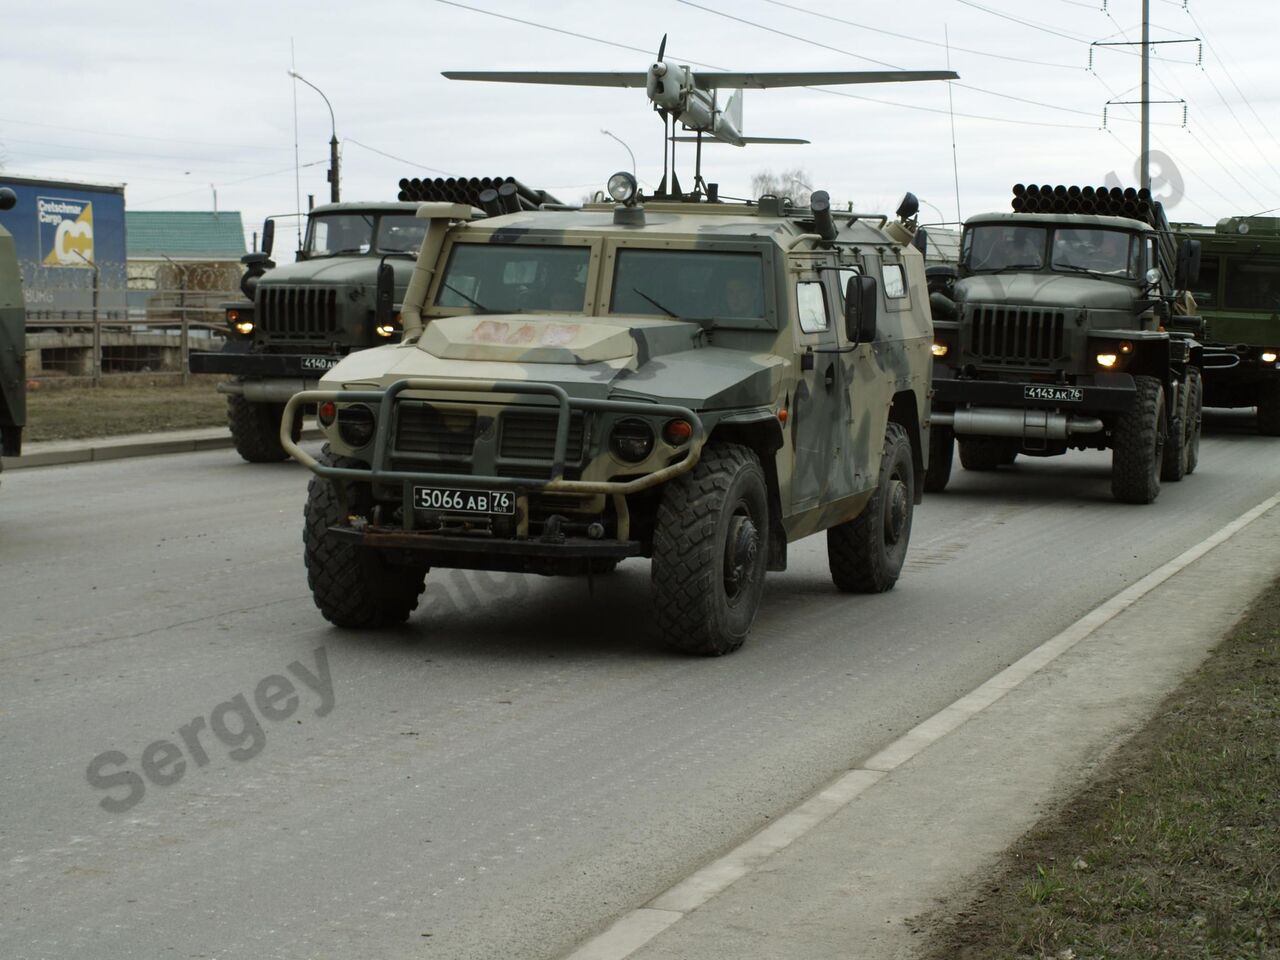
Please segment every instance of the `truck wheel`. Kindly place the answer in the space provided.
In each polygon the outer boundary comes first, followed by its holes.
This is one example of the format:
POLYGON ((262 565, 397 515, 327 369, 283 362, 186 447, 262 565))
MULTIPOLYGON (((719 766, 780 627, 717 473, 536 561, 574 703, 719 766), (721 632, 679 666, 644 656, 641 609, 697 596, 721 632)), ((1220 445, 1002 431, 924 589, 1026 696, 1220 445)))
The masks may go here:
POLYGON ((1157 378, 1138 375, 1135 379, 1136 395, 1132 408, 1117 419, 1113 433, 1112 491, 1115 498, 1123 502, 1144 504, 1153 502, 1159 494, 1161 467, 1165 434, 1163 387, 1157 378))
POLYGON ((1013 457, 1009 456, 1011 445, 1001 439, 982 437, 965 437, 958 440, 961 465, 965 470, 984 472, 996 470, 1000 466, 1012 463, 1017 451, 1013 449, 1013 457))
MULTIPOLYGON (((346 519, 346 513, 333 483, 313 475, 308 486, 304 531, 304 555, 308 582, 315 603, 325 618, 339 627, 355 628, 392 625, 403 623, 417 606, 425 584, 426 566, 414 567, 390 564, 378 551, 335 538, 327 528, 346 519)), ((364 467, 359 461, 332 455, 326 445, 320 461, 329 465, 344 467, 364 467)))
POLYGON ((1193 474, 1198 464, 1198 455, 1202 431, 1203 380, 1200 368, 1191 367, 1188 371, 1188 420, 1190 427, 1188 446, 1186 475, 1193 474))
POLYGON ((1186 475, 1190 435, 1190 378, 1176 391, 1173 406, 1181 427, 1175 429, 1171 420, 1166 421, 1169 425, 1165 444, 1163 450, 1160 478, 1162 482, 1178 482, 1186 475))
POLYGON ((1262 385, 1257 400, 1257 430, 1259 434, 1270 436, 1280 436, 1280 380, 1273 380, 1262 385))
MULTIPOLYGON (((279 438, 280 425, 285 405, 272 403, 253 403, 238 395, 228 395, 228 421, 235 449, 247 461, 253 463, 279 462, 288 458, 279 438)), ((301 436, 301 414, 293 426, 293 437, 295 441, 301 436)))
POLYGON ((891 589, 899 577, 906 555, 913 515, 914 499, 913 457, 910 443, 904 427, 891 421, 887 426, 883 453, 875 494, 858 517, 827 530, 827 548, 830 572, 836 587, 843 592, 879 593, 891 589))
POLYGON ((659 503, 653 538, 652 593, 660 634, 669 646, 683 653, 718 656, 732 652, 742 645, 755 617, 763 590, 769 532, 768 495, 765 475, 754 452, 739 444, 718 443, 708 445, 694 468, 666 484, 659 503))
POLYGON ((929 461, 924 480, 924 488, 926 492, 942 492, 947 486, 952 470, 955 444, 954 431, 951 427, 930 426, 929 461))

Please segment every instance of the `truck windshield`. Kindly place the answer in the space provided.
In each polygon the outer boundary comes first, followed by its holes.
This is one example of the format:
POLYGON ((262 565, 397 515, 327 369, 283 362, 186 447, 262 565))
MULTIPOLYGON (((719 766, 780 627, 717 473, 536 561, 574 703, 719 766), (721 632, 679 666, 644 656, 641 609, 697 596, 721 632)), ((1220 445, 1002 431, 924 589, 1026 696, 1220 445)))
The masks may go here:
POLYGON ((344 214, 312 216, 309 223, 305 247, 307 257, 321 257, 342 255, 363 254, 370 252, 374 229, 375 218, 373 214, 344 214))
POLYGON ((385 215, 379 218, 377 238, 377 252, 382 253, 402 253, 417 254, 426 231, 427 221, 416 217, 412 214, 405 215, 385 215))
POLYGON ((978 225, 967 230, 964 235, 962 256, 969 271, 997 271, 1017 268, 1033 270, 1044 266, 1047 232, 1044 227, 1021 224, 1001 224, 997 225, 978 225))
POLYGON ((673 250, 619 249, 616 260, 610 308, 611 313, 668 316, 690 319, 762 319, 764 315, 764 273, 762 256, 752 253, 726 253, 685 249, 673 250))
POLYGON ((469 308, 484 312, 511 313, 528 311, 584 312, 590 251, 589 247, 510 244, 458 243, 453 246, 436 298, 436 306, 469 308))
POLYGON ((1052 269, 1079 272, 1087 272, 1119 277, 1136 278, 1139 274, 1139 246, 1136 236, 1122 231, 1096 228, 1058 228, 1054 233, 1051 263, 1052 269))

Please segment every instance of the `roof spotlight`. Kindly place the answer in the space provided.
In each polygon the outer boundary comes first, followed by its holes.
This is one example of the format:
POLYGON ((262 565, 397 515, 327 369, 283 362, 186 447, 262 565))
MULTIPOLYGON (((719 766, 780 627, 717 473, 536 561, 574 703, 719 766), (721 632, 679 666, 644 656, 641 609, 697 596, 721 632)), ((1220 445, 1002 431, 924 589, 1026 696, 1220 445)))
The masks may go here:
POLYGON ((634 176, 628 172, 622 171, 614 174, 608 179, 607 188, 609 195, 618 203, 630 205, 636 197, 638 185, 634 176))

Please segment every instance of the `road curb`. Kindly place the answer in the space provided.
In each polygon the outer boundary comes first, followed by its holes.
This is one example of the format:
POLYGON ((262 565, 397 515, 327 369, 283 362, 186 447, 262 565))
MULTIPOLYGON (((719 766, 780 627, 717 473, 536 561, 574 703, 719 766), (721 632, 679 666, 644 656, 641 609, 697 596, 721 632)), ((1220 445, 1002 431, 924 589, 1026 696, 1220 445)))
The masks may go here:
MULTIPOLYGON (((92 462, 102 462, 139 457, 185 453, 231 448, 233 444, 229 433, 220 432, 207 435, 185 435, 175 436, 161 433, 154 436, 113 442, 110 437, 87 442, 80 446, 69 446, 46 450, 37 450, 19 457, 4 457, 1 462, 4 471, 92 462)), ((301 433, 304 440, 321 439, 323 435, 319 429, 312 428, 301 433)))

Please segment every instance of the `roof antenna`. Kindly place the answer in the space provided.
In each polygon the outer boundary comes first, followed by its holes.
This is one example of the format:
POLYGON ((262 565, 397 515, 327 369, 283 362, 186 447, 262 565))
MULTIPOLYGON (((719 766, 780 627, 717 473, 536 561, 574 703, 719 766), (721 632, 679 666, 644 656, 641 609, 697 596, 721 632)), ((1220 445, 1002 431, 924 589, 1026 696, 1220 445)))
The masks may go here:
MULTIPOLYGON (((953 103, 952 83, 948 80, 947 84, 948 98, 948 109, 950 121, 953 161, 953 173, 955 188, 955 195, 957 207, 957 224, 961 225, 963 221, 960 210, 960 200, 957 151, 955 129, 953 103)), ((946 46, 947 67, 950 69, 949 31, 947 25, 944 23, 944 39, 946 46)))

